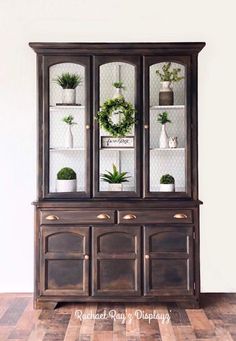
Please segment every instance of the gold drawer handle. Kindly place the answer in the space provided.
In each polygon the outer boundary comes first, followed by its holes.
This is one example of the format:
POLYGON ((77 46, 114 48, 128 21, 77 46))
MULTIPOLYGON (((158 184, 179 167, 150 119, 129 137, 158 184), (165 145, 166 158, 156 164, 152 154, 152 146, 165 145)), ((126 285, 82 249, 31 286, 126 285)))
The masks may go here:
POLYGON ((178 213, 174 215, 174 218, 177 219, 187 219, 188 217, 186 214, 178 213))
POLYGON ((48 216, 44 219, 51 221, 59 220, 59 217, 55 215, 50 215, 48 216))
POLYGON ((137 218, 136 215, 132 214, 128 214, 122 217, 124 218, 122 219, 127 220, 133 220, 137 218))
POLYGON ((97 214, 97 218, 102 220, 106 220, 110 219, 110 216, 107 214, 102 213, 98 215, 97 214))
POLYGON ((89 255, 85 255, 84 258, 86 260, 90 259, 89 258, 89 255))
POLYGON ((149 255, 145 255, 145 259, 149 259, 151 257, 149 255))

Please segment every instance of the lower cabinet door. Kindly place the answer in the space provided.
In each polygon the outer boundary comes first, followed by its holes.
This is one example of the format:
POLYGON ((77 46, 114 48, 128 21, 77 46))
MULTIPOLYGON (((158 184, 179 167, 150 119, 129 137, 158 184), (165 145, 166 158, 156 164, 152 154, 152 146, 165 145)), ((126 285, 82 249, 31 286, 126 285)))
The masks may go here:
POLYGON ((117 226, 105 227, 93 227, 93 278, 93 285, 92 292, 93 296, 111 296, 115 297, 126 296, 137 296, 141 295, 140 286, 140 227, 132 226, 125 226, 117 226))
POLYGON ((86 296, 89 294, 88 287, 89 261, 89 227, 54 226, 41 226, 40 245, 40 260, 41 264, 40 283, 40 291, 42 295, 58 296, 63 295, 69 295, 86 296))
POLYGON ((156 227, 146 226, 144 229, 144 296, 163 295, 188 295, 193 294, 193 244, 192 227, 156 227))

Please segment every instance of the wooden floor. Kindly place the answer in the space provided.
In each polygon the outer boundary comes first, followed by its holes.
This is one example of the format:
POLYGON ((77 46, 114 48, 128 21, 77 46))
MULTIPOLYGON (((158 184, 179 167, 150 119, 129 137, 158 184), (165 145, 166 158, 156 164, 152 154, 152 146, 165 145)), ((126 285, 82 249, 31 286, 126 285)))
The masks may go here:
POLYGON ((32 294, 0 294, 0 341, 10 340, 19 341, 100 341, 108 341, 112 340, 117 341, 149 341, 160 340, 165 341, 206 340, 229 341, 236 340, 236 294, 206 294, 202 295, 202 309, 183 309, 179 305, 173 304, 162 305, 158 304, 105 304, 66 304, 59 306, 55 311, 37 310, 33 310, 32 305, 32 294), (150 325, 147 319, 155 310, 160 316, 169 317, 171 322, 167 323, 157 319, 150 320, 150 325), (116 315, 116 320, 111 317, 98 319, 90 318, 89 314, 103 314, 101 313, 116 315), (145 318, 139 319, 137 315, 141 312, 146 313, 145 318), (86 315, 87 319, 78 318, 82 313, 86 315), (125 317, 126 321, 121 320, 125 317))

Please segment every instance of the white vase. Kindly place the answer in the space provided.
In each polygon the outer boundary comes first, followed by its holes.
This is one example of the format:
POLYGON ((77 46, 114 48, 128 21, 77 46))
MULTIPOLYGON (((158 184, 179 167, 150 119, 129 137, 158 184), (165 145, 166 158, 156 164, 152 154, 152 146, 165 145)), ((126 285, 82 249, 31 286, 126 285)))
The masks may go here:
POLYGON ((76 99, 75 93, 75 89, 63 89, 63 96, 62 103, 65 104, 75 104, 75 97, 76 99))
POLYGON ((67 128, 67 130, 65 138, 65 148, 73 148, 73 137, 71 125, 68 125, 67 128))
POLYGON ((118 98, 124 97, 122 91, 122 89, 120 88, 115 88, 115 94, 113 95, 113 99, 118 98))
POLYGON ((109 191, 122 191, 123 188, 122 183, 112 183, 114 184, 109 184, 109 191))
POLYGON ((162 126, 159 142, 159 147, 163 149, 168 148, 169 144, 169 140, 166 130, 166 125, 164 124, 162 124, 162 126))
POLYGON ((172 85, 170 81, 162 81, 161 84, 161 86, 159 94, 159 105, 173 105, 174 103, 174 94, 171 85, 172 85))
POLYGON ((175 184, 160 184, 160 191, 163 192, 174 192, 175 190, 175 184))
POLYGON ((70 180, 58 180, 57 178, 56 188, 57 192, 75 192, 76 190, 77 185, 77 181, 76 179, 70 180))

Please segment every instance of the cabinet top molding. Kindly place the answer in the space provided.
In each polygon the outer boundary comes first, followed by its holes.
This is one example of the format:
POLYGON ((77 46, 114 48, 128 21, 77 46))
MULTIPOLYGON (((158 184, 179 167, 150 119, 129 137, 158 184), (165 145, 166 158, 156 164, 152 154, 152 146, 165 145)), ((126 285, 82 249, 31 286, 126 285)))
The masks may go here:
POLYGON ((170 52, 171 54, 176 53, 198 53, 203 49, 206 44, 205 42, 144 42, 137 42, 133 43, 123 42, 118 43, 90 42, 50 42, 30 42, 29 45, 37 53, 48 53, 53 52, 55 53, 60 52, 63 50, 68 52, 72 51, 77 52, 90 53, 95 50, 97 51, 114 53, 129 51, 131 48, 133 53, 136 49, 138 53, 146 53, 150 54, 150 51, 162 53, 170 52))

